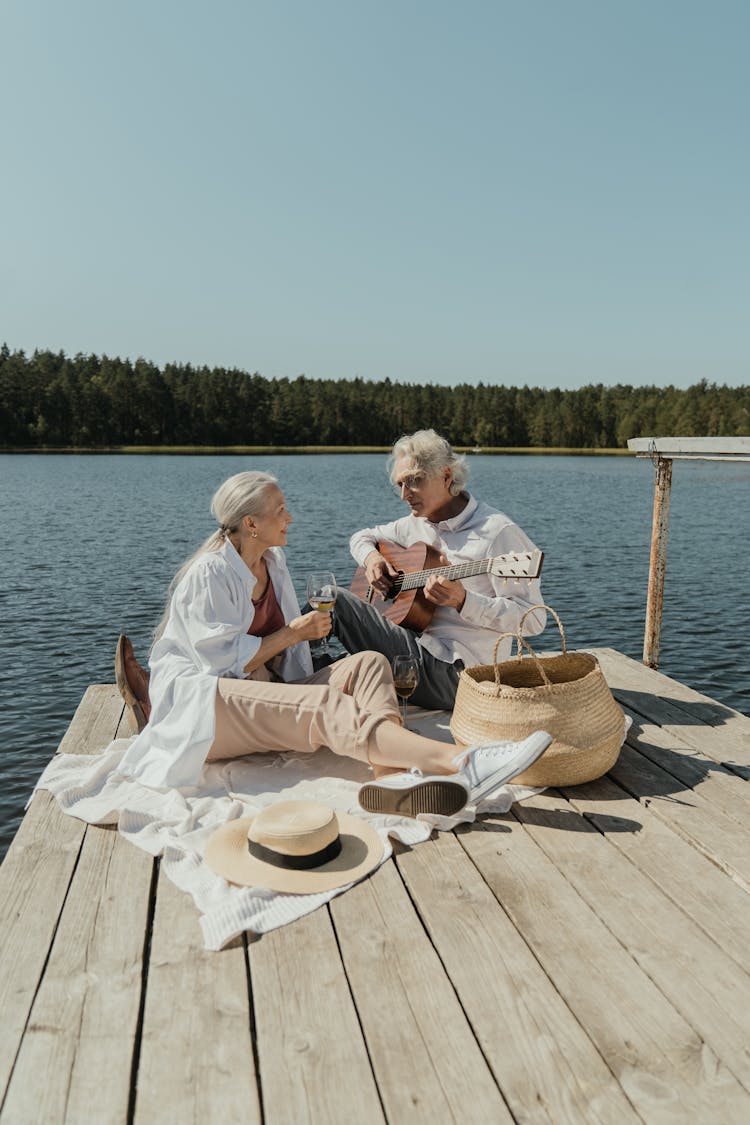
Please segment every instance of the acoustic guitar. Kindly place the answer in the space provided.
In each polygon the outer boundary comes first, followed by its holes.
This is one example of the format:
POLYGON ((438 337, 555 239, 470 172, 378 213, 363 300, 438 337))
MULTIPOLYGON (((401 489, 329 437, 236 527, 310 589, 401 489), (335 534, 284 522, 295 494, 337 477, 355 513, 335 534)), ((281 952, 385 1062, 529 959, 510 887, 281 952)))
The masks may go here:
POLYGON ((434 575, 453 580, 489 573, 503 578, 530 579, 538 577, 541 571, 544 555, 540 550, 510 553, 475 561, 453 565, 440 565, 440 555, 436 549, 422 542, 406 549, 386 541, 377 543, 377 549, 398 572, 387 594, 381 594, 370 585, 364 568, 358 566, 349 590, 375 608, 394 624, 419 632, 423 631, 429 623, 436 607, 426 599, 422 591, 429 578, 434 575))

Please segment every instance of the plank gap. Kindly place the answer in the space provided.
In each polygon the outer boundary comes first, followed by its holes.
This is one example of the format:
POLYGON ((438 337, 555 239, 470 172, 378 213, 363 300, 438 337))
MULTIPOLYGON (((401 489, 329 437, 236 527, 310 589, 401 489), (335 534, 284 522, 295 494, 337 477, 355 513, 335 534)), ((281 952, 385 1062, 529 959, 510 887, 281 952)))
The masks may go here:
POLYGON ((394 863, 404 889, 427 940, 430 944, 445 974, 446 979, 454 994, 456 1001, 464 1016, 474 1038, 478 1050, 484 1061, 510 1116, 513 1117, 510 1105, 497 1079, 492 1061, 483 1047, 481 1039, 453 979, 448 966, 432 936, 416 897, 412 892, 398 861, 399 857, 405 852, 410 851, 409 846, 394 842, 394 863))
MULTIPOLYGON (((710 843, 705 841, 700 835, 690 832, 684 825, 661 806, 660 795, 646 795, 638 791, 638 784, 624 777, 615 782, 644 809, 648 809, 678 836, 725 874, 746 893, 750 893, 750 882, 732 862, 723 858, 710 843)), ((714 822, 720 818, 715 806, 707 811, 706 816, 714 815, 714 822)), ((677 805, 686 805, 689 803, 668 796, 667 801, 677 805)), ((664 771, 644 755, 640 756, 656 770, 664 771)), ((701 802, 701 795, 694 790, 688 789, 701 802)), ((731 825, 739 830, 740 826, 732 820, 731 825)), ((689 805, 703 811, 701 803, 696 806, 689 805)), ((610 780, 615 780, 609 773, 610 780)))
POLYGON ((350 995, 354 1012, 360 1031, 365 1051, 373 1078, 373 1082, 384 1120, 388 1120, 384 1101, 378 1084, 370 1048, 367 1039, 364 1026, 360 1015, 346 962, 342 948, 334 916, 329 902, 326 907, 331 923, 334 938, 341 962, 341 965, 350 995))
POLYGON ((726 799, 727 785, 737 777, 744 781, 743 772, 748 768, 738 764, 733 770, 725 763, 710 757, 701 756, 699 751, 672 731, 665 732, 663 728, 646 718, 648 730, 642 727, 636 732, 632 726, 625 740, 625 745, 667 776, 674 779, 681 789, 700 792, 710 803, 718 805, 727 815, 741 825, 745 826, 750 808, 750 791, 746 792, 743 786, 731 788, 732 800, 722 799, 722 794, 713 791, 719 785, 726 799), (653 738, 662 739, 666 733, 665 746, 653 738), (710 783, 704 791, 700 789, 706 782, 710 783))
POLYGON ((680 872, 690 872, 689 878, 698 895, 698 900, 685 894, 679 883, 675 885, 667 875, 669 868, 663 861, 651 867, 644 860, 643 850, 627 846, 623 841, 625 834, 609 831, 608 822, 621 814, 608 808, 614 801, 633 802, 633 798, 608 776, 582 787, 583 791, 562 789, 562 796, 627 859, 638 872, 644 876, 711 940, 726 952, 744 972, 748 972, 745 936, 750 905, 742 897, 744 893, 722 868, 710 862, 704 854, 690 845, 669 823, 654 815, 645 806, 636 804, 643 816, 642 834, 644 839, 651 836, 651 844, 647 855, 662 854, 658 850, 662 843, 682 854, 679 864, 680 872), (736 939, 727 941, 726 916, 731 916, 736 939), (599 798, 592 788, 606 786, 605 793, 599 798), (725 914, 724 926, 718 923, 717 911, 725 914), (707 877, 710 881, 710 892, 704 892, 707 877), (703 866, 710 863, 709 871, 703 866), (613 795, 609 788, 621 796, 613 795))
MULTIPOLYGON (((701 697, 701 699, 689 700, 671 696, 667 697, 658 697, 665 706, 678 712, 679 716, 683 716, 690 720, 690 726, 701 724, 712 730, 720 730, 727 722, 727 715, 711 713, 709 705, 717 706, 716 701, 709 701, 708 697, 701 697), (705 713, 699 715, 695 713, 695 706, 700 703, 705 698, 705 713)), ((619 691, 629 696, 625 701, 618 699, 622 706, 634 711, 646 719, 650 717, 638 708, 628 694, 628 689, 613 688, 612 692, 617 700, 619 691)), ((727 706, 727 712, 735 714, 742 714, 727 706)), ((648 720, 654 722, 653 717, 648 720)))
MULTIPOLYGON (((529 829, 531 836, 574 891, 590 908, 594 910, 592 888, 605 870, 625 876, 625 882, 632 878, 631 890, 640 888, 641 883, 651 883, 645 894, 647 901, 650 893, 653 914, 648 917, 633 909, 634 926, 621 924, 628 915, 623 909, 597 911, 598 919, 624 953, 636 963, 669 1005, 673 1007, 741 1085, 750 1093, 745 1052, 728 1052, 724 1033, 715 1022, 704 1021, 684 998, 691 990, 691 977, 704 978, 705 946, 713 941, 690 915, 611 842, 608 833, 598 832, 603 839, 586 877, 582 878, 575 851, 554 845, 545 835, 545 828, 555 828, 559 813, 558 802, 570 811, 570 803, 560 795, 550 792, 534 798, 532 804, 521 806, 515 817, 529 829), (648 951, 658 938, 650 917, 660 917, 668 933, 672 915, 684 937, 687 952, 681 964, 679 985, 658 958, 650 958, 648 951), (653 935, 644 941, 643 933, 653 935), (625 873, 626 867, 635 875, 625 873), (601 861, 605 854, 612 857, 601 861)), ((745 966, 722 964, 722 957, 716 956, 717 979, 724 998, 722 1013, 730 1011, 730 981, 734 986, 733 998, 750 995, 745 966)), ((599 831, 580 810, 573 809, 574 814, 584 819, 587 834, 599 831)), ((631 901, 639 901, 644 893, 631 894, 631 901)), ((739 999, 740 1011, 746 1011, 739 999)))
MULTIPOLYGON (((472 824, 461 826, 453 832, 468 859, 471 863, 525 946, 541 972, 547 980, 559 999, 590 1044, 592 1051, 597 1054, 616 1085, 620 1087, 625 1098, 637 1116, 642 1117, 637 1105, 621 1082, 621 1077, 617 1072, 606 1051, 602 1050, 586 1024, 579 1016, 565 992, 557 983, 544 964, 541 953, 536 950, 530 939, 516 923, 511 912, 507 909, 488 878, 475 858, 464 845, 462 837, 469 836, 472 830, 488 831, 482 820, 477 820, 472 824)), ((538 847, 522 821, 515 817, 518 824, 534 845, 538 847)))
POLYGON ((80 861, 84 841, 88 830, 86 826, 79 842, 75 860, 64 896, 61 902, 46 954, 30 1001, 23 1026, 23 1030, 19 1038, 16 1048, 13 1063, 8 1072, 7 1082, 0 1101, 0 1117, 3 1111, 12 1080, 18 1058, 28 1027, 29 1021, 51 957, 64 909, 80 861))
MULTIPOLYGON (((248 1007, 249 1029, 255 1076, 261 1125, 265 1125, 266 1117, 263 1093, 262 1076, 259 1053, 256 1015, 255 1008, 254 992, 252 984, 252 974, 249 951, 248 931, 243 931, 242 940, 246 972, 246 980, 248 996, 248 1007)), ((258 935, 254 940, 260 940, 258 935)))
POLYGON ((126 1120, 128 1125, 133 1125, 136 1107, 138 1073, 139 1069, 150 959, 152 936, 156 904, 157 886, 160 867, 160 857, 154 857, 149 892, 149 900, 144 939, 141 976, 141 993, 133 1047, 129 1095, 126 1120))

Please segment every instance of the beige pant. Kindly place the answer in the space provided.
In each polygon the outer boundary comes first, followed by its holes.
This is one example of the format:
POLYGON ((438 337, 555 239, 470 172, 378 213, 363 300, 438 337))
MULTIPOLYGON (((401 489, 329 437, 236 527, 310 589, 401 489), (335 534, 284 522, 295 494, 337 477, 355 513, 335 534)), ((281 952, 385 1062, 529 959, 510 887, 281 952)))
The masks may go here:
POLYGON ((335 753, 369 762, 368 748, 373 729, 385 719, 400 723, 399 709, 388 660, 379 653, 365 652, 342 659, 303 680, 286 683, 269 682, 258 679, 219 678, 216 699, 216 726, 214 742, 207 756, 208 762, 259 752, 288 751, 311 752, 326 747, 335 753))

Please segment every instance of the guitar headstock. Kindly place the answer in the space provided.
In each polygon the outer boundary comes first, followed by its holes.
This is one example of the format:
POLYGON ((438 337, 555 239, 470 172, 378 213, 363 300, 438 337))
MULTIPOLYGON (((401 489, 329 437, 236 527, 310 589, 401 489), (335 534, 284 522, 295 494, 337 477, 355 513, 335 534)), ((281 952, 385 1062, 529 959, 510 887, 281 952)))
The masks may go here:
POLYGON ((541 571, 544 555, 542 551, 536 549, 533 551, 513 552, 497 556, 491 560, 490 571, 493 575, 506 578, 537 578, 541 571))

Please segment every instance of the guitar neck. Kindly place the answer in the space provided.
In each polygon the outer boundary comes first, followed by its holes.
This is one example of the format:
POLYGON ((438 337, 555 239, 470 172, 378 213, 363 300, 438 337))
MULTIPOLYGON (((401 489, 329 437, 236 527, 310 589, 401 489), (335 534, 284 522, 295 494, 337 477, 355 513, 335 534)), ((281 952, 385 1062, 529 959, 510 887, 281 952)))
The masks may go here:
POLYGON ((401 591, 423 588, 430 577, 436 576, 452 580, 468 578, 481 574, 488 573, 493 561, 491 557, 473 562, 413 572, 404 575, 400 583, 401 591))

